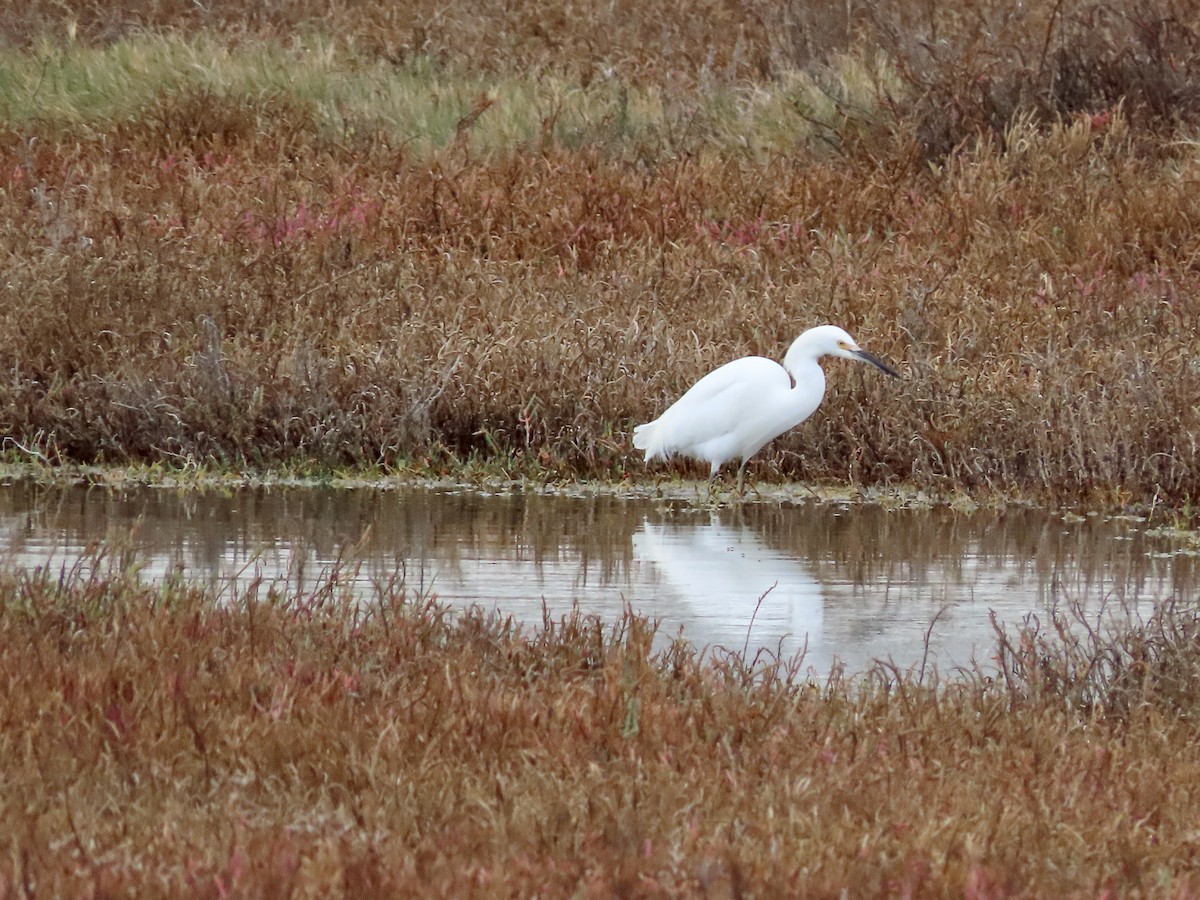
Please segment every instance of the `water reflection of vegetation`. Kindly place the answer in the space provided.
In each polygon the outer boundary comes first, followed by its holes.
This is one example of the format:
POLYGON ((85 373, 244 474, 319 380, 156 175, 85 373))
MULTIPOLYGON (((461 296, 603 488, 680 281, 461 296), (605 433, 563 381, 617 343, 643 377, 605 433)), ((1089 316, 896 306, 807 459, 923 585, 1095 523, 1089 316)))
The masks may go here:
POLYGON ((890 511, 871 506, 811 508, 807 516, 795 516, 785 509, 754 509, 752 523, 770 544, 793 555, 811 560, 818 570, 836 569, 842 579, 858 585, 891 582, 901 585, 926 585, 933 576, 952 583, 968 582, 985 572, 1036 582, 1049 594, 1057 591, 1078 592, 1109 589, 1137 595, 1187 589, 1195 582, 1191 558, 1155 559, 1150 553, 1149 540, 1133 521, 1092 518, 1077 522, 1066 522, 1061 515, 1033 509, 986 510, 964 515, 945 509, 890 511))
POLYGON ((1016 509, 959 514, 944 509, 890 510, 868 505, 754 505, 715 511, 673 509, 653 502, 608 496, 565 498, 531 493, 502 496, 420 490, 247 489, 229 493, 180 493, 150 489, 128 491, 12 485, 0 497, 0 515, 20 518, 25 535, 42 528, 84 545, 133 532, 140 549, 215 569, 232 554, 240 558, 276 551, 283 544, 325 560, 349 554, 364 560, 426 562, 443 570, 456 568, 464 559, 499 558, 541 565, 570 559, 581 568, 581 583, 614 583, 633 563, 632 537, 644 521, 701 527, 713 522, 750 531, 769 548, 811 565, 817 578, 856 585, 895 585, 898 591, 939 582, 967 584, 982 578, 1011 578, 1039 585, 1047 600, 1057 593, 1112 591, 1138 596, 1188 590, 1194 583, 1193 560, 1188 556, 1160 559, 1149 551, 1157 545, 1130 521, 1093 518, 1074 523, 1045 511, 1016 509))

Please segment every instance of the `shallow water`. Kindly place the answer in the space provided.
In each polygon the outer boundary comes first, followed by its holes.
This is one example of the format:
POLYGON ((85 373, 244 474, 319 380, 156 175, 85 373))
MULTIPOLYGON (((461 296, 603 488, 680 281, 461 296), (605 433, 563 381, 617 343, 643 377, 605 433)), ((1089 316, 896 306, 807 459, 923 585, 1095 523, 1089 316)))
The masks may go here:
POLYGON ((408 587, 454 605, 480 604, 536 626, 546 610, 556 619, 574 605, 614 622, 626 606, 661 620, 660 635, 682 634, 698 645, 792 653, 807 646, 806 664, 825 674, 836 658, 856 672, 882 657, 904 668, 921 663, 928 631, 930 658, 941 669, 988 660, 994 643, 989 611, 1010 626, 1060 600, 1123 599, 1145 611, 1154 601, 1192 591, 1195 563, 1181 539, 1152 534, 1134 520, 1093 517, 1078 521, 1031 509, 961 514, 946 510, 887 510, 871 505, 805 502, 698 511, 678 502, 599 496, 581 499, 533 494, 497 496, 447 490, 279 488, 213 492, 178 492, 162 489, 49 488, 17 483, 0 486, 0 559, 18 567, 67 566, 93 545, 133 549, 150 579, 176 573, 233 591, 260 579, 301 591, 311 589, 341 561, 365 597, 400 573, 408 587))

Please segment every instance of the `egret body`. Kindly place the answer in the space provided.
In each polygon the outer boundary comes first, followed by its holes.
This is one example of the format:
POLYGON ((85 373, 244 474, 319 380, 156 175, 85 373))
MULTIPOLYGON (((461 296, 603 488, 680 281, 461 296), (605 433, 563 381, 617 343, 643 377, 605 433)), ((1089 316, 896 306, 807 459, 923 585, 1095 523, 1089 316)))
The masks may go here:
POLYGON ((710 477, 715 478, 721 466, 731 460, 740 460, 737 483, 740 493, 747 461, 771 440, 805 421, 818 407, 825 392, 825 376, 818 360, 827 355, 869 362, 893 377, 899 374, 879 358, 861 349, 848 333, 837 326, 825 325, 807 330, 792 343, 782 363, 755 355, 734 360, 705 375, 656 420, 634 427, 633 447, 645 451, 645 461, 682 455, 710 463, 710 477))

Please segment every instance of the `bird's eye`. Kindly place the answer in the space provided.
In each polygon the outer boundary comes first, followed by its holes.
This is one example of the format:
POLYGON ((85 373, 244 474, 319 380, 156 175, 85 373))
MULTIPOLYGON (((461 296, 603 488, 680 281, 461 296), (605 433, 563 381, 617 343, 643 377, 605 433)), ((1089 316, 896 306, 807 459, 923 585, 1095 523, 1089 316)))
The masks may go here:
POLYGON ((838 340, 838 347, 844 350, 850 348, 847 342, 843 340, 838 340))

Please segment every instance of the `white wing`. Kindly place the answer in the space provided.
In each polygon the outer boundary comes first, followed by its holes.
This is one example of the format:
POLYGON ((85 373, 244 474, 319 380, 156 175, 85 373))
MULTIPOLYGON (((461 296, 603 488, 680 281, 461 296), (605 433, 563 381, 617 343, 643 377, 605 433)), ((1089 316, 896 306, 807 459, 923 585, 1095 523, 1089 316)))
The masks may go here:
POLYGON ((647 459, 681 453, 712 461, 716 458, 731 459, 745 442, 745 425, 757 418, 758 411, 777 403, 791 389, 791 379, 780 364, 764 357, 745 357, 726 364, 703 377, 655 421, 634 428, 634 447, 645 450, 647 459))

